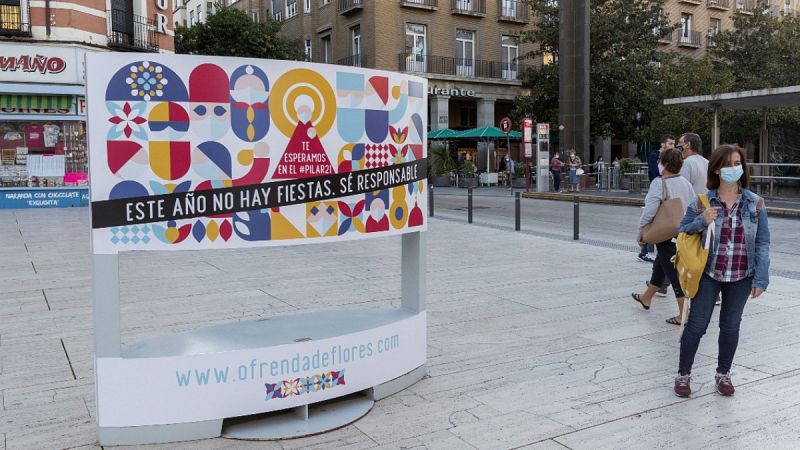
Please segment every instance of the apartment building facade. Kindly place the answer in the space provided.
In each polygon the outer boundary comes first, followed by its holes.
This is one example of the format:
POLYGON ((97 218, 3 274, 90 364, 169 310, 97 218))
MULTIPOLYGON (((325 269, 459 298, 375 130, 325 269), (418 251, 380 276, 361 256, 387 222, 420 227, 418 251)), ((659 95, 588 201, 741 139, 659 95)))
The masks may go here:
POLYGON ((87 179, 88 159, 86 144, 86 101, 84 58, 87 53, 113 51, 170 52, 174 50, 172 10, 168 0, 76 0, 68 2, 44 0, 0 0, 0 207, 34 207, 71 206, 88 203, 87 179))
POLYGON ((283 22, 282 34, 303 40, 308 61, 413 73, 429 79, 429 129, 434 130, 446 128, 461 129, 497 124, 511 110, 514 98, 524 92, 520 79, 524 66, 517 58, 531 49, 520 41, 520 34, 529 24, 531 19, 528 8, 522 1, 510 0, 277 0, 272 4, 274 17, 283 22))
POLYGON ((666 0, 663 10, 670 22, 678 25, 677 29, 669 36, 660 41, 664 50, 671 50, 693 58, 702 58, 708 50, 714 46, 714 37, 716 33, 734 28, 733 18, 738 15, 752 15, 755 8, 763 4, 767 6, 769 14, 779 17, 795 17, 800 16, 800 0, 666 0))

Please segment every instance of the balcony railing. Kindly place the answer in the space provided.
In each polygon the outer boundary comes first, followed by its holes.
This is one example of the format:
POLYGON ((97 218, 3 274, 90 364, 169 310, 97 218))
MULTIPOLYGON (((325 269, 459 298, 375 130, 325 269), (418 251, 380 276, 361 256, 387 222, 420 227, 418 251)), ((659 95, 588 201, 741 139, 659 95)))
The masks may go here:
POLYGON ((691 4, 696 5, 700 5, 702 2, 702 0, 679 0, 679 2, 691 4))
POLYGON ((755 7, 755 0, 734 0, 735 2, 737 12, 748 14, 752 14, 755 7))
POLYGON ((713 9, 723 10, 727 10, 730 9, 730 0, 707 0, 707 7, 713 9))
POLYGON ((364 68, 368 68, 368 60, 367 55, 363 54, 355 54, 338 60, 336 64, 347 66, 364 68))
POLYGON ((702 44, 702 33, 698 31, 693 31, 689 30, 685 31, 678 29, 676 32, 676 41, 679 46, 688 47, 699 48, 702 44))
POLYGON ((528 6, 526 2, 517 0, 501 0, 498 2, 499 14, 499 20, 513 22, 528 23, 528 6))
POLYGON ((486 14, 485 0, 451 0, 451 12, 455 14, 473 15, 482 16, 486 14))
POLYGON ((159 50, 158 40, 154 21, 141 16, 131 14, 125 10, 117 9, 107 10, 108 38, 108 46, 112 47, 125 51, 133 51, 156 52, 159 50))
POLYGON ((24 2, 24 6, 21 2, 11 3, 0 1, 0 35, 5 36, 31 36, 30 17, 30 9, 29 2, 24 2))
POLYGON ((363 7, 364 0, 338 0, 338 6, 337 10, 339 14, 345 15, 353 12, 362 9, 363 7))
POLYGON ((400 0, 401 6, 411 7, 430 10, 434 10, 438 9, 438 0, 400 0))
POLYGON ((428 55, 421 55, 409 53, 400 53, 399 58, 399 70, 406 72, 416 72, 476 78, 483 78, 507 80, 519 80, 527 67, 515 62, 490 61, 428 55))

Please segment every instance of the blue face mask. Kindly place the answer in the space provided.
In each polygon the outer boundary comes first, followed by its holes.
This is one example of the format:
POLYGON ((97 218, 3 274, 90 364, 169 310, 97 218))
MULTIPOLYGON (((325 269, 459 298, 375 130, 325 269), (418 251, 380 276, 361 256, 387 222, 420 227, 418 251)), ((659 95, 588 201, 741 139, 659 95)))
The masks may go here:
POLYGON ((733 184, 737 183, 743 174, 743 169, 741 165, 737 165, 739 166, 721 168, 720 172, 720 176, 723 181, 728 184, 733 184))

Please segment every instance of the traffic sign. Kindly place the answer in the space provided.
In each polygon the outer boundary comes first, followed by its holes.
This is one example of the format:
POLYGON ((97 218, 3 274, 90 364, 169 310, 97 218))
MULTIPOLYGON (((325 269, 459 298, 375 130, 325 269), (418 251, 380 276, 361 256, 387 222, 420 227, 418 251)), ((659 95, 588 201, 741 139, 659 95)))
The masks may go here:
POLYGON ((510 132, 512 128, 512 124, 511 120, 507 117, 505 117, 500 120, 500 129, 504 134, 508 135, 510 132))

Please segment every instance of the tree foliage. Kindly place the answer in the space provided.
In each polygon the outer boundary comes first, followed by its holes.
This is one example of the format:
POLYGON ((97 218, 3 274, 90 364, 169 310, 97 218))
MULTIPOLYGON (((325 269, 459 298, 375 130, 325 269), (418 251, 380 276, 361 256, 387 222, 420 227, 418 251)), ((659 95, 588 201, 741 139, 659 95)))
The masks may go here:
MULTIPOLYGON (((665 55, 659 49, 658 39, 670 34, 674 28, 661 13, 664 0, 591 0, 590 54, 590 128, 592 135, 614 136, 621 139, 634 139, 639 133, 633 121, 635 113, 651 111, 660 100, 648 86, 656 80, 659 64, 665 55)), ((516 103, 517 114, 531 113, 540 121, 558 122, 558 62, 550 65, 537 65, 527 71, 523 85, 531 91, 530 96, 520 98, 516 103)), ((545 53, 558 52, 559 23, 557 2, 550 0, 526 0, 538 21, 531 30, 523 34, 523 41, 537 43, 537 49, 524 56, 530 58, 539 58, 545 53)))
POLYGON ((178 26, 175 31, 176 53, 208 55, 300 60, 305 58, 300 40, 289 40, 279 35, 281 23, 271 19, 265 22, 255 22, 244 12, 228 6, 217 4, 215 13, 209 16, 205 23, 199 23, 189 28, 178 26))

